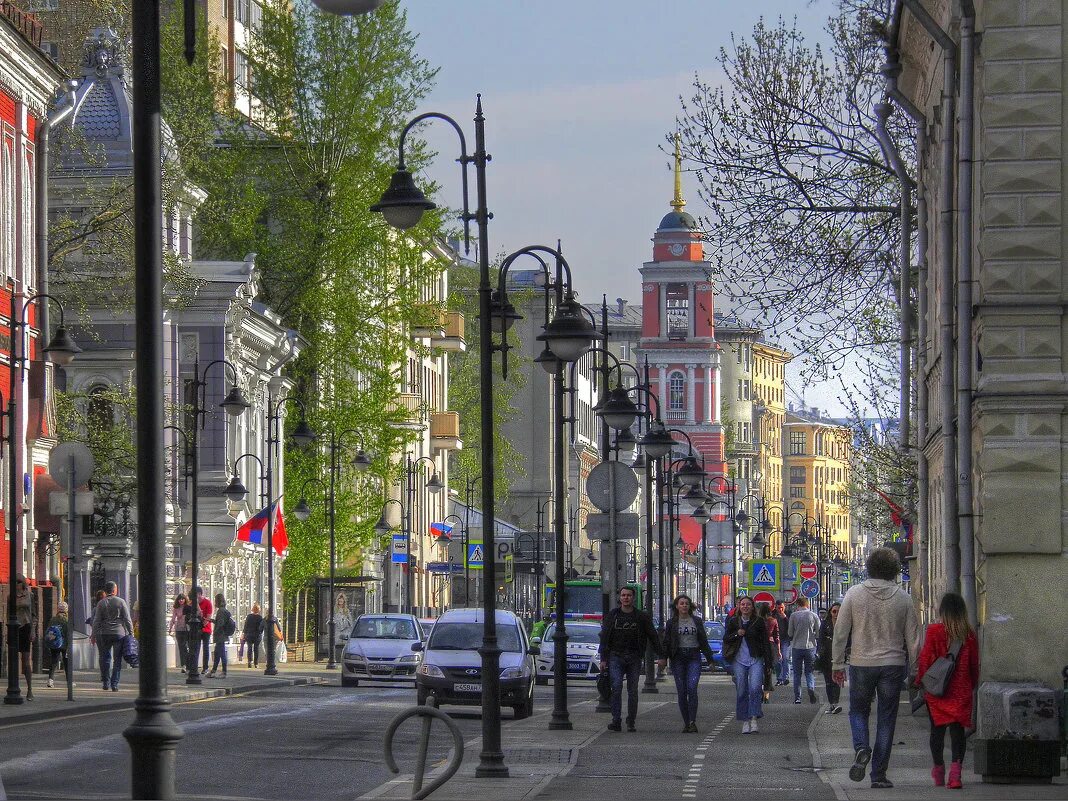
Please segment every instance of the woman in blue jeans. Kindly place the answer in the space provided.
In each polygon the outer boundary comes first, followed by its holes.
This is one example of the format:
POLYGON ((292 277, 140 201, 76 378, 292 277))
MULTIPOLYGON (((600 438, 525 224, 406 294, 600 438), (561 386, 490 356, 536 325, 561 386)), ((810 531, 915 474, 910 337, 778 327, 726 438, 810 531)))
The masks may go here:
POLYGON ((738 600, 736 611, 728 621, 724 636, 724 652, 731 662, 736 686, 736 717, 743 723, 742 734, 758 733, 757 721, 762 715, 762 700, 765 665, 774 664, 766 623, 756 613, 752 600, 746 596, 738 600))
MULTIPOLYGON (((676 685, 679 707, 684 723, 683 733, 697 733, 696 719, 698 704, 698 687, 702 666, 701 657, 703 653, 711 665, 713 661, 713 653, 708 644, 707 636, 702 619, 692 614, 693 604, 689 596, 684 594, 676 598, 672 606, 672 614, 664 634, 664 652, 671 661, 671 666, 676 685)), ((666 663, 666 659, 660 659, 661 667, 666 663)))

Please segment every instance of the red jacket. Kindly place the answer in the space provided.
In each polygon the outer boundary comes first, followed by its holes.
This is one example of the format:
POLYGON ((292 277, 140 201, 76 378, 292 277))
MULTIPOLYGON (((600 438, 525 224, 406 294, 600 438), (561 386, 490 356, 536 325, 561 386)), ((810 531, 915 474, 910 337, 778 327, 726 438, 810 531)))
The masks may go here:
MULTIPOLYGON (((970 634, 958 654, 957 664, 945 695, 938 697, 924 693, 934 725, 939 726, 958 723, 967 728, 973 726, 973 697, 979 681, 979 657, 977 640, 974 634, 970 634)), ((934 623, 928 627, 919 659, 918 682, 936 660, 947 653, 950 645, 945 627, 940 623, 934 623)))
POLYGON ((204 622, 202 632, 208 634, 212 633, 212 621, 213 607, 211 602, 206 598, 202 597, 199 601, 199 605, 202 618, 204 622))

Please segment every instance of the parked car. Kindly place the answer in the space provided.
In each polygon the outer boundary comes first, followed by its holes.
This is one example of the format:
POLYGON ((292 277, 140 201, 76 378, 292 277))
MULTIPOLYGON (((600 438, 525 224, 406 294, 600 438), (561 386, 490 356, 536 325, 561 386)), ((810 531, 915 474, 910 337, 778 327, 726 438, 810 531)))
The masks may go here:
POLYGON ((707 661, 702 655, 702 666, 703 670, 711 671, 717 669, 726 671, 728 669, 727 664, 723 657, 722 651, 723 647, 724 622, 709 620, 704 623, 709 646, 713 653, 714 659, 711 665, 707 661))
POLYGON ((424 635, 418 620, 411 614, 363 614, 357 618, 343 652, 341 681, 343 686, 358 686, 360 681, 380 681, 415 680, 417 668, 421 659, 420 655, 412 650, 412 645, 423 641, 424 635))
POLYGON ((424 642, 430 635, 436 622, 436 618, 419 618, 419 623, 423 633, 424 642))
MULTIPOLYGON (((599 646, 599 638, 600 626, 596 624, 568 622, 564 628, 568 637, 567 648, 567 674, 569 678, 596 680, 600 671, 597 657, 599 646)), ((553 637, 556 631, 555 623, 548 625, 540 643, 536 643, 541 651, 536 660, 537 671, 535 680, 539 684, 547 684, 554 674, 555 644, 553 637)))
MULTIPOLYGON (((423 658, 418 670, 416 681, 418 703, 423 705, 432 693, 440 704, 481 705, 482 689, 481 655, 477 652, 482 643, 484 617, 482 609, 457 609, 447 611, 438 619, 426 644, 416 643, 411 646, 414 651, 422 651, 423 658)), ((500 702, 502 706, 511 706, 518 720, 533 714, 534 698, 535 658, 541 651, 530 643, 521 621, 513 612, 499 609, 496 613, 496 630, 498 645, 502 652, 500 656, 500 702)))

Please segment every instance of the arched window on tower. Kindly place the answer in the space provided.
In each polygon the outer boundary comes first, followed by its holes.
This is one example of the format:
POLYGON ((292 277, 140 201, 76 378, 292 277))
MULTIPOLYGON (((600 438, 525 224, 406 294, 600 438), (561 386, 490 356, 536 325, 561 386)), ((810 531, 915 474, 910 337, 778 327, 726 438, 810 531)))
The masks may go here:
POLYGON ((684 340, 689 337, 690 306, 689 301, 689 285, 681 283, 672 283, 667 285, 666 294, 667 320, 667 338, 684 340))
POLYGON ((680 411, 685 409, 685 379, 684 374, 680 371, 676 371, 670 374, 669 383, 669 398, 668 409, 674 411, 680 411))

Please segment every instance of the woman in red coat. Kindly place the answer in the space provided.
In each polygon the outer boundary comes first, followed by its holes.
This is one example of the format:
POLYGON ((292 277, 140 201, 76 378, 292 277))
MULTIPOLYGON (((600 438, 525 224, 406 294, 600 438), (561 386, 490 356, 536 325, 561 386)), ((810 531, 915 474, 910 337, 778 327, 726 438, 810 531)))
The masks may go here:
POLYGON ((968 622, 965 602, 959 594, 947 593, 942 598, 939 609, 941 622, 929 625, 919 659, 918 682, 935 661, 949 652, 952 641, 963 642, 957 657, 957 663, 944 696, 935 696, 925 692, 931 723, 930 743, 934 764, 931 774, 936 786, 943 786, 946 782, 943 751, 946 731, 950 733, 952 760, 948 783, 950 789, 962 788, 961 773, 966 744, 965 729, 972 727, 973 697, 979 678, 978 642, 968 622))

